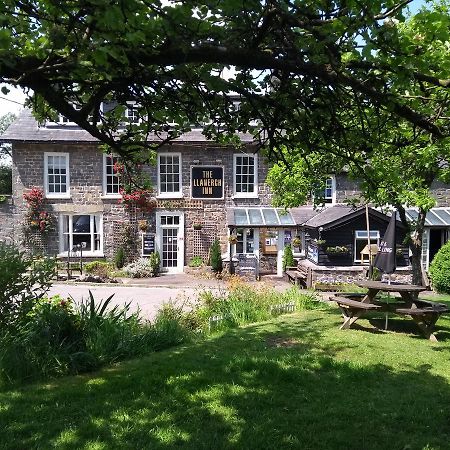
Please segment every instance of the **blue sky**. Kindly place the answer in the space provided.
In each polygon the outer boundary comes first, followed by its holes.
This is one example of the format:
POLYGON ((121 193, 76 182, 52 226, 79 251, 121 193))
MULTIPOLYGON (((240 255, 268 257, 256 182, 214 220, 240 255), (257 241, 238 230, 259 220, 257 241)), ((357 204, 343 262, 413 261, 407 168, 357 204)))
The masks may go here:
MULTIPOLYGON (((0 116, 1 116, 9 112, 18 113, 22 108, 26 97, 22 90, 17 88, 11 88, 10 86, 11 92, 5 97, 0 91, 0 116)), ((414 14, 422 5, 426 3, 426 0, 414 0, 409 6, 411 13, 414 14)))

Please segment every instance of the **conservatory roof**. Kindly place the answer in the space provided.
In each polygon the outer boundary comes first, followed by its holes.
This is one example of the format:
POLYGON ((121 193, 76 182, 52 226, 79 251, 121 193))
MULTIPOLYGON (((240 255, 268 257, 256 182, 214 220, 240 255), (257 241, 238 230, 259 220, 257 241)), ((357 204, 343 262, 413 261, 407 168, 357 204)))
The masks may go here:
MULTIPOLYGON (((439 207, 437 208, 433 208, 427 212, 425 222, 425 226, 430 227, 446 227, 450 226, 450 208, 439 207)), ((405 210, 407 219, 410 221, 416 220, 418 216, 418 210, 410 208, 405 210)))
POLYGON ((290 212, 280 208, 260 207, 251 207, 247 208, 231 208, 227 210, 227 216, 228 226, 251 227, 284 227, 295 226, 296 224, 290 212))

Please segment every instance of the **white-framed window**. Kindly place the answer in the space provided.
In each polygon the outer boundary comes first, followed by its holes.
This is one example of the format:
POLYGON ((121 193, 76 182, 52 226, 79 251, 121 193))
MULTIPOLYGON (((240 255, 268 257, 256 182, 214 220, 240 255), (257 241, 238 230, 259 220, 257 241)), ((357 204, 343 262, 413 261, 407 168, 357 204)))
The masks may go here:
POLYGON ((138 105, 134 102, 127 102, 126 106, 125 115, 126 118, 129 123, 133 123, 136 124, 140 122, 138 114, 138 105))
MULTIPOLYGON (((368 237, 367 230, 355 230, 354 251, 354 262, 361 262, 361 252, 368 244, 368 237)), ((370 244, 375 244, 379 245, 380 235, 378 230, 369 230, 370 244)))
POLYGON ((174 198, 182 196, 182 166, 181 153, 159 153, 158 156, 158 196, 163 197, 174 198))
POLYGON ((254 234, 254 228, 239 228, 234 231, 237 237, 237 241, 235 245, 235 254, 243 253, 248 254, 253 254, 255 249, 254 234))
POLYGON ((114 155, 108 154, 103 154, 103 195, 110 197, 120 197, 120 192, 121 184, 120 175, 115 172, 115 164, 119 162, 119 157, 114 155))
POLYGON ((103 256, 103 219, 101 214, 69 214, 71 215, 62 214, 59 218, 59 246, 60 254, 64 254, 69 251, 78 250, 81 245, 84 256, 103 256))
POLYGON ((257 172, 258 166, 256 154, 234 154, 233 163, 233 175, 234 197, 253 197, 257 196, 257 172))
POLYGON ((326 179, 325 183, 324 196, 324 203, 327 204, 332 204, 336 203, 336 181, 335 176, 331 176, 326 179))
POLYGON ((69 153, 54 153, 44 152, 44 181, 46 197, 53 198, 69 198, 70 196, 69 158, 69 153))

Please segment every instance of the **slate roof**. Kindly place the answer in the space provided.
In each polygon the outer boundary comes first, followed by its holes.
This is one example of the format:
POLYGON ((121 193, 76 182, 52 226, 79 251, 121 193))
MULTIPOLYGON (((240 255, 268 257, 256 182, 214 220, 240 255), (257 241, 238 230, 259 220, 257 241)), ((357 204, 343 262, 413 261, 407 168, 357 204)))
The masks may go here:
MULTIPOLYGON (((0 142, 53 142, 94 143, 99 142, 97 138, 92 137, 88 132, 80 128, 76 125, 68 124, 50 124, 46 126, 39 126, 29 109, 24 109, 19 116, 8 128, 3 135, 0 136, 0 142)), ((193 143, 198 142, 211 142, 202 133, 200 129, 194 129, 175 139, 171 142, 193 143)), ((250 143, 254 142, 253 137, 249 134, 240 133, 239 136, 243 143, 250 143)), ((157 142, 162 140, 168 136, 162 133, 160 136, 153 135, 149 137, 149 141, 157 142)))
MULTIPOLYGON (((365 214, 365 207, 356 208, 351 206, 338 204, 320 209, 321 210, 315 210, 311 207, 307 206, 291 209, 290 211, 297 224, 309 228, 318 228, 322 227, 325 230, 330 229, 350 221, 361 214, 365 214)), ((390 217, 372 208, 369 208, 369 214, 387 222, 390 217)), ((402 226, 398 220, 398 226, 402 226)))

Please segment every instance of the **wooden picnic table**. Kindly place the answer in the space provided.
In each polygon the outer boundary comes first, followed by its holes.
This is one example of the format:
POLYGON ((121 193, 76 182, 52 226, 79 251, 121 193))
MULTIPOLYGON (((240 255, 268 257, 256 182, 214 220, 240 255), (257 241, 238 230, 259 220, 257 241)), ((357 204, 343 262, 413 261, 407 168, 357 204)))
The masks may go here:
POLYGON ((335 301, 341 309, 344 318, 344 322, 340 328, 345 329, 349 328, 363 315, 371 311, 382 311, 394 313, 400 315, 409 316, 419 327, 426 338, 437 343, 437 339, 433 332, 435 324, 441 315, 449 312, 449 308, 443 303, 438 303, 417 298, 419 293, 426 290, 426 287, 414 285, 400 284, 390 284, 377 281, 368 281, 359 281, 354 283, 360 287, 367 288, 367 294, 342 294, 330 297, 330 300, 335 301), (400 294, 401 298, 401 302, 388 303, 378 301, 375 296, 380 292, 395 292, 400 294))

